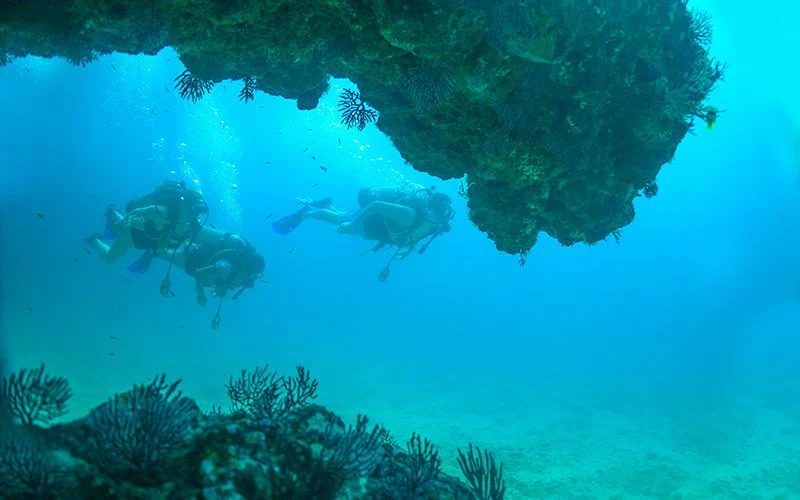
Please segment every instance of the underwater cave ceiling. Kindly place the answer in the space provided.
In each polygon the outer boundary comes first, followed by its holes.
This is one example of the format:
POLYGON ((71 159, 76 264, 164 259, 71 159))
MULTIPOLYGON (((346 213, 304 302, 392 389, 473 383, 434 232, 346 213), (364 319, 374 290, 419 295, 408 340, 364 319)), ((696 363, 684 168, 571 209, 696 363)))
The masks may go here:
POLYGON ((542 231, 566 245, 598 242, 633 221, 633 199, 641 194, 652 196, 657 190, 654 178, 698 118, 712 124, 718 111, 704 102, 725 68, 709 56, 710 18, 687 8, 685 0, 147 0, 6 0, 0 8, 0 56, 62 56, 82 66, 101 54, 113 52, 154 54, 167 45, 175 48, 193 80, 207 84, 236 78, 261 91, 295 100, 299 109, 313 109, 328 88, 328 77, 346 77, 356 83, 364 103, 378 111, 377 127, 391 138, 404 159, 416 169, 446 179, 466 177, 461 194, 468 198, 469 218, 505 252, 525 255, 542 231))

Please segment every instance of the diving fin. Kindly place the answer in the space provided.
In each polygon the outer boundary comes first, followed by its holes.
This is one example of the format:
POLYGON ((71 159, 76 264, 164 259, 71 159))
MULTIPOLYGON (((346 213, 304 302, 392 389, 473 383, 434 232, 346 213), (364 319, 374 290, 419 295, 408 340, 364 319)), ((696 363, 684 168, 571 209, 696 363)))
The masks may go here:
POLYGON ((137 261, 132 264, 128 266, 128 270, 132 273, 137 274, 144 274, 149 268, 152 261, 155 256, 155 252, 152 250, 146 250, 137 261))
POLYGON ((307 205, 301 208, 301 209, 290 215, 280 219, 272 223, 273 230, 279 234, 284 236, 289 234, 295 230, 303 221, 307 212, 311 210, 311 207, 307 205))
POLYGON ((289 234, 295 230, 303 221, 305 217, 305 214, 313 208, 325 209, 331 206, 333 201, 331 197, 326 197, 324 198, 307 203, 305 203, 303 207, 296 212, 272 223, 272 227, 275 232, 284 236, 289 234))

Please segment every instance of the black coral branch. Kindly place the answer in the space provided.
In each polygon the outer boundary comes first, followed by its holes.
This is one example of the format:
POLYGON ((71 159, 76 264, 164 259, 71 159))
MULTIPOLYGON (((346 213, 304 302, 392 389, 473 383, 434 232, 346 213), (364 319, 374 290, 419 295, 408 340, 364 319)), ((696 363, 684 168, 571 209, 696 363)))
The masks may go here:
POLYGON ((193 102, 196 102, 204 97, 204 95, 211 91, 214 85, 213 81, 207 80, 203 80, 192 75, 189 70, 185 70, 173 80, 176 82, 175 88, 179 91, 181 97, 185 99, 189 99, 193 102))
POLYGON ((247 103, 250 101, 254 100, 256 88, 256 81, 254 77, 244 77, 244 85, 242 89, 239 94, 239 99, 247 103))
POLYGON ((359 131, 363 131, 367 124, 376 121, 378 116, 377 111, 368 107, 361 97, 360 93, 345 88, 340 95, 338 109, 342 116, 342 123, 348 128, 356 127, 359 131))

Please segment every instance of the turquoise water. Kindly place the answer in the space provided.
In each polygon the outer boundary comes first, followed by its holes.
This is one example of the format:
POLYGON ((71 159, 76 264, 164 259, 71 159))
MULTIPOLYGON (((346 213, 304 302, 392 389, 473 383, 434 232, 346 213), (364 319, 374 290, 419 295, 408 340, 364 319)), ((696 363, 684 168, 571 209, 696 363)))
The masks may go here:
POLYGON ((800 39, 790 24, 793 11, 779 4, 758 11, 744 2, 704 3, 716 18, 715 55, 730 62, 727 80, 711 99, 726 111, 713 131, 701 129, 684 141, 673 162, 660 171, 658 197, 638 200, 635 223, 624 229, 621 242, 563 248, 544 236, 521 269, 514 258, 503 254, 467 220, 465 202, 457 196, 458 181, 443 182, 413 170, 373 126, 362 132, 342 128, 336 110, 337 90, 354 86, 338 80, 316 110, 299 112, 292 102, 262 94, 246 105, 238 100, 239 83, 220 84, 196 105, 180 99, 171 86, 183 67, 170 49, 154 57, 109 55, 81 69, 58 59, 25 58, 0 69, 0 194, 2 202, 2 331, 11 369, 46 363, 50 372, 67 376, 75 387, 71 415, 80 416, 112 394, 161 371, 184 379, 184 390, 205 407, 226 403, 223 385, 230 375, 266 362, 285 374, 301 363, 320 379, 320 401, 350 420, 362 411, 403 439, 418 430, 440 447, 446 471, 456 473, 456 450, 471 441, 493 451, 505 464, 509 498, 800 498, 800 372, 797 367, 800 306, 798 162, 800 103, 793 95, 797 69, 790 63, 800 39), (146 275, 129 275, 123 263, 107 267, 79 241, 101 227, 104 208, 147 191, 164 179, 196 180, 211 205, 211 223, 249 238, 267 259, 266 281, 224 306, 222 326, 215 333, 209 326, 214 308, 196 306, 189 278, 173 272, 174 299, 163 299, 157 291, 167 264, 157 261, 146 275), (332 196, 342 207, 355 206, 358 188, 404 181, 432 185, 453 196, 458 213, 451 233, 435 242, 425 254, 394 265, 390 279, 382 284, 375 279, 387 256, 361 254, 372 246, 312 220, 286 238, 271 232, 270 221, 295 209, 296 196, 332 196))

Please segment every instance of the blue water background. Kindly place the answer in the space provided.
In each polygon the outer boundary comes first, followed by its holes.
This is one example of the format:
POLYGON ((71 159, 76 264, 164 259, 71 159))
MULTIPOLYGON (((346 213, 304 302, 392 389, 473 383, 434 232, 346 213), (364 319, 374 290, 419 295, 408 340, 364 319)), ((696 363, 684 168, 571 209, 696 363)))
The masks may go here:
MULTIPOLYGON (((730 62, 727 80, 711 100, 726 110, 712 132, 698 126, 658 176, 659 196, 636 201, 636 220, 622 231, 622 240, 565 248, 543 235, 522 269, 515 257, 503 254, 466 218, 466 202, 457 196, 459 180, 442 181, 413 170, 373 125, 362 132, 342 128, 336 110, 337 90, 354 84, 336 79, 316 110, 298 111, 293 102, 259 93, 249 105, 238 101, 239 82, 223 82, 197 104, 179 99, 171 80, 185 68, 169 48, 154 57, 113 54, 80 69, 61 60, 27 58, 0 69, 0 200, 2 204, 2 329, 12 368, 46 362, 51 370, 70 376, 78 399, 88 405, 160 371, 184 378, 184 389, 208 405, 223 403, 222 383, 239 370, 268 362, 284 373, 303 363, 320 379, 321 401, 346 414, 404 415, 391 423, 401 437, 415 430, 442 440, 455 434, 462 442, 494 443, 495 435, 539 417, 552 404, 613 409, 645 422, 677 413, 716 430, 744 406, 756 417, 765 407, 796 419, 800 386, 798 323, 800 316, 800 215, 797 148, 800 104, 795 94, 796 66, 786 62, 800 44, 787 4, 757 11, 745 2, 703 3, 716 17, 715 55, 730 62), (267 258, 266 280, 223 308, 221 330, 211 331, 212 304, 203 309, 194 303, 190 279, 173 272, 175 299, 160 298, 157 288, 167 265, 158 261, 146 276, 130 276, 123 264, 108 266, 86 251, 79 238, 101 229, 105 205, 122 204, 166 179, 196 180, 211 204, 212 224, 248 237, 267 258), (372 246, 312 220, 286 238, 271 232, 268 222, 295 209, 295 197, 331 195, 342 208, 354 207, 359 187, 390 184, 406 179, 452 194, 458 214, 451 233, 435 242, 425 254, 394 265, 390 279, 381 285, 375 277, 389 255, 359 255, 372 246)), ((709 446, 724 447, 725 435, 709 446)))

